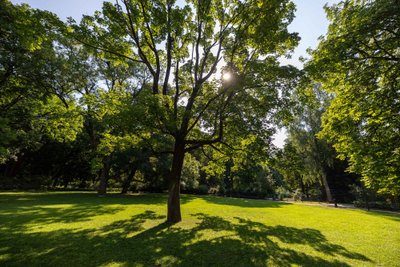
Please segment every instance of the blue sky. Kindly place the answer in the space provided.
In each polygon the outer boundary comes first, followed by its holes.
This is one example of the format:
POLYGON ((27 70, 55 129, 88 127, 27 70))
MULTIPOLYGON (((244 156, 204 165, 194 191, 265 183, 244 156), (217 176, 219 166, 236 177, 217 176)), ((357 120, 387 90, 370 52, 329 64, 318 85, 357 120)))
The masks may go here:
MULTIPOLYGON (((339 0, 294 0, 297 9, 296 13, 296 17, 289 27, 289 31, 298 32, 301 38, 300 44, 296 49, 291 59, 282 59, 282 64, 291 64, 301 68, 302 65, 298 59, 300 56, 307 57, 306 49, 310 47, 315 48, 318 43, 318 37, 325 34, 327 30, 328 24, 323 8, 325 4, 331 5, 340 2, 339 0)), ((100 10, 102 5, 103 0, 70 0, 66 1, 56 0, 12 0, 13 3, 26 3, 35 8, 48 10, 57 14, 60 18, 64 20, 68 17, 73 17, 78 22, 83 14, 91 14, 96 10, 100 10)), ((286 135, 285 131, 281 129, 274 137, 274 144, 280 147, 283 146, 286 135)))

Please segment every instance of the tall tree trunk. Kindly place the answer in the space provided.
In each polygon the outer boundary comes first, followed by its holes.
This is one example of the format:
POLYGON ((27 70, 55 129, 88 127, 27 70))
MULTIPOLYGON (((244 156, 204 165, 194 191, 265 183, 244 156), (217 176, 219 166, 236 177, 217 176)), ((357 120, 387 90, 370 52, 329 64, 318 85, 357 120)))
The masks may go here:
POLYGON ((123 183, 122 186, 121 194, 126 194, 128 191, 133 178, 134 177, 137 170, 137 169, 135 166, 131 171, 128 176, 123 183))
POLYGON ((180 200, 180 181, 184 158, 185 153, 184 148, 184 141, 177 139, 175 143, 172 166, 169 176, 169 193, 168 204, 167 221, 171 223, 175 223, 181 221, 180 200))
POLYGON ((98 196, 99 195, 106 195, 107 189, 107 185, 110 167, 111 167, 110 163, 111 159, 111 156, 105 156, 103 160, 103 167, 100 173, 99 181, 99 185, 97 189, 98 196))
POLYGON ((329 185, 327 181, 326 175, 324 174, 322 174, 321 177, 322 182, 325 189, 326 195, 327 196, 327 200, 328 202, 332 202, 333 199, 332 196, 329 185))

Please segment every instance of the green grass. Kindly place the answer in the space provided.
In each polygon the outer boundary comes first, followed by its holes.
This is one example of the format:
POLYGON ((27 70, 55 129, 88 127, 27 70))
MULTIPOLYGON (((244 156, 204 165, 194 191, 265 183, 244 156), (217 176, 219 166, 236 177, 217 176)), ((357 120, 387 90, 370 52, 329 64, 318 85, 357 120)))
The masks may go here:
POLYGON ((383 266, 400 266, 400 216, 391 214, 341 209, 258 200, 233 199, 208 196, 204 197, 182 196, 183 222, 173 225, 165 224, 166 196, 153 194, 141 195, 97 197, 94 193, 58 193, 0 193, 0 266, 204 266, 383 266))

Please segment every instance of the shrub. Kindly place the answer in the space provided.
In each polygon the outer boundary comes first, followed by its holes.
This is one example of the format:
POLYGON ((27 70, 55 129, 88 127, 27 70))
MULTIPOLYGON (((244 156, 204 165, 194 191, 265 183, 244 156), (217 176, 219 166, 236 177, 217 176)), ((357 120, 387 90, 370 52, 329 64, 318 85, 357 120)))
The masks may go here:
POLYGON ((390 210, 394 209, 391 204, 390 202, 382 201, 374 201, 368 202, 368 207, 367 204, 365 201, 357 200, 355 201, 354 202, 354 206, 360 208, 366 208, 377 209, 390 210))
POLYGON ((303 193, 302 193, 301 189, 297 188, 299 189, 296 189, 292 196, 294 201, 302 201, 304 197, 303 193))
POLYGON ((208 194, 208 190, 209 190, 208 186, 204 184, 201 184, 197 189, 198 194, 204 195, 208 194))
POLYGON ((278 187, 275 191, 275 193, 277 197, 280 200, 284 200, 282 199, 286 198, 290 197, 290 191, 287 190, 287 189, 282 186, 278 187))

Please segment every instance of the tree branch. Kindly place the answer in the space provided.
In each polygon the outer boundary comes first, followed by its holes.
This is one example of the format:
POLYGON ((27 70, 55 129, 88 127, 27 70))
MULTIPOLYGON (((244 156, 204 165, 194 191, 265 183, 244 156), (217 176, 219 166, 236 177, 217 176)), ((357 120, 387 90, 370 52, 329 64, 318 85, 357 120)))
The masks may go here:
POLYGON ((165 95, 167 94, 168 86, 168 81, 169 79, 172 62, 172 44, 173 40, 171 34, 171 20, 170 16, 171 10, 171 4, 172 3, 168 2, 167 11, 167 32, 168 30, 167 39, 167 46, 166 44, 167 52, 167 63, 165 75, 164 79, 163 90, 163 95, 165 95))
POLYGON ((106 48, 96 46, 89 43, 81 40, 75 37, 73 37, 76 41, 84 45, 100 51, 112 54, 117 56, 120 57, 133 61, 133 62, 144 63, 144 61, 142 60, 136 59, 120 53, 106 48))

